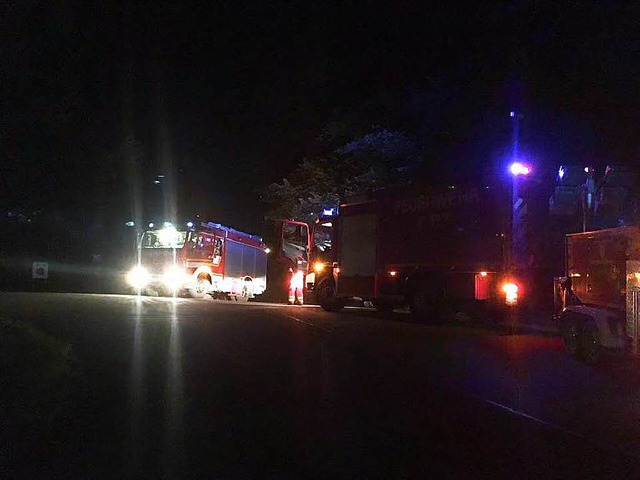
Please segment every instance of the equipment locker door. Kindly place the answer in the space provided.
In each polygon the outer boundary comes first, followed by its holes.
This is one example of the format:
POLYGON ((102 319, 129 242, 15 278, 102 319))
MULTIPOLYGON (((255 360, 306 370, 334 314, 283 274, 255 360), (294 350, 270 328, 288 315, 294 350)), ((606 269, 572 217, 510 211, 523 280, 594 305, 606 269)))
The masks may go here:
POLYGON ((374 293, 376 266, 376 252, 377 216, 373 214, 363 214, 343 217, 341 223, 340 261, 339 290, 340 294, 357 296, 372 297, 374 293))

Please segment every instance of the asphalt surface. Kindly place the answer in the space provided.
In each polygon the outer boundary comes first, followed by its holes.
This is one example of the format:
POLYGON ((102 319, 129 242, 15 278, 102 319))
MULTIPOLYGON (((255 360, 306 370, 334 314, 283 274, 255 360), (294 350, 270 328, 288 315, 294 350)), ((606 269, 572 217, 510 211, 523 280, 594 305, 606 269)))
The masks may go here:
POLYGON ((5 317, 29 321, 72 345, 72 372, 60 411, 48 425, 31 426, 40 433, 1 451, 2 477, 83 478, 638 478, 640 474, 640 378, 637 362, 621 358, 608 359, 600 366, 586 366, 564 355, 559 338, 531 333, 509 335, 480 327, 454 325, 432 326, 410 323, 405 315, 387 316, 361 309, 348 309, 338 314, 325 313, 318 308, 203 300, 94 295, 0 293, 0 313, 5 317))

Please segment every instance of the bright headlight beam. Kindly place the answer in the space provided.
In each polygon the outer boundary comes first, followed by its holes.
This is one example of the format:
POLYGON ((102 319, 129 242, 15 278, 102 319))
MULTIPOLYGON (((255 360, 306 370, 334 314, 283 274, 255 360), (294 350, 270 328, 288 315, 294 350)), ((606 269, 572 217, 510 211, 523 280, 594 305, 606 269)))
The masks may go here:
POLYGON ((140 266, 136 266, 131 269, 127 274, 126 279, 128 284, 132 287, 136 289, 141 289, 145 287, 149 282, 150 278, 150 274, 145 268, 140 266))
POLYGON ((184 271, 177 266, 170 266, 164 271, 163 278, 163 282, 167 287, 172 289, 176 289, 184 285, 186 281, 186 275, 184 271))
POLYGON ((178 243, 178 233, 175 227, 169 226, 158 231, 158 237, 160 241, 163 245, 172 246, 178 243))

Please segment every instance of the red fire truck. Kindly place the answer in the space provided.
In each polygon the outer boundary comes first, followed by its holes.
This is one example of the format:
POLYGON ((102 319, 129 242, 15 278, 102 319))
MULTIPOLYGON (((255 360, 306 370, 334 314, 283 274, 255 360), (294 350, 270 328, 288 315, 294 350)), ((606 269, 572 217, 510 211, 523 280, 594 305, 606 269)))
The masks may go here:
MULTIPOLYGON (((528 293, 529 273, 526 266, 509 262, 508 211, 510 203, 507 190, 487 186, 448 185, 440 188, 402 187, 383 189, 344 201, 336 217, 319 219, 312 233, 311 273, 307 277, 307 287, 316 291, 318 302, 327 311, 339 311, 352 297, 370 301, 379 309, 385 310, 408 305, 413 314, 424 319, 442 318, 441 311, 457 304, 467 304, 471 308, 481 307, 487 311, 509 311, 507 307, 517 307, 528 293)), ((522 245, 522 249, 535 250, 533 245, 522 245)), ((527 258, 524 250, 519 252, 520 257, 527 258)))
POLYGON ((555 313, 562 333, 566 350, 572 355, 590 362, 596 361, 603 349, 622 350, 629 348, 637 355, 640 315, 640 227, 621 227, 568 235, 566 239, 566 275, 556 279, 555 313))
POLYGON ((138 292, 148 292, 186 294, 198 297, 209 295, 226 298, 247 299, 264 291, 266 287, 266 273, 267 257, 266 246, 260 237, 242 232, 216 223, 208 222, 195 227, 177 228, 170 224, 164 224, 163 228, 147 230, 142 234, 138 243, 137 263, 128 273, 126 277, 128 284, 138 292))
POLYGON ((308 272, 310 245, 309 227, 306 223, 289 220, 281 220, 274 223, 273 236, 270 240, 274 246, 274 251, 268 264, 268 289, 262 296, 261 300, 282 303, 286 302, 299 304, 303 303, 304 279, 308 272))

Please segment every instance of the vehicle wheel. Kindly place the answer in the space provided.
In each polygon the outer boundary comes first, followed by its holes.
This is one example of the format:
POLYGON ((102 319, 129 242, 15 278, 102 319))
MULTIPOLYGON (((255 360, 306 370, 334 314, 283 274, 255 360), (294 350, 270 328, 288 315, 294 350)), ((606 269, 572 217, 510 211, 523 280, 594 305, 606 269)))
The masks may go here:
POLYGON ((236 296, 236 300, 239 302, 248 302, 249 299, 253 296, 252 293, 252 287, 251 282, 244 282, 244 284, 239 295, 236 296))
POLYGON ((375 300, 373 303, 377 311, 382 312, 390 312, 394 310, 395 309, 395 305, 391 302, 387 301, 375 300))
POLYGON ((409 302, 409 307, 411 314, 415 321, 431 324, 438 324, 442 322, 440 309, 437 300, 428 295, 425 288, 418 288, 410 295, 409 302))
POLYGON ((191 289, 190 292, 191 297, 196 298, 206 298, 207 295, 211 288, 211 284, 208 279, 203 277, 204 278, 199 278, 194 288, 191 289))
POLYGON ((340 310, 344 307, 344 302, 342 299, 338 299, 337 296, 335 285, 332 281, 325 281, 318 286, 317 294, 318 302, 323 310, 331 312, 336 312, 340 310))
POLYGON ((578 358, 580 353, 579 330, 578 323, 575 319, 571 318, 567 318, 564 322, 562 329, 562 337, 564 346, 567 353, 573 357, 578 358))
POLYGON ((409 306, 412 316, 419 320, 420 320, 428 314, 428 310, 426 306, 427 305, 425 292, 420 289, 415 291, 410 295, 409 302, 409 306))
POLYGON ((597 326, 593 320, 586 321, 579 335, 580 352, 580 356, 586 363, 593 364, 597 362, 600 356, 601 350, 601 345, 599 333, 597 326))

